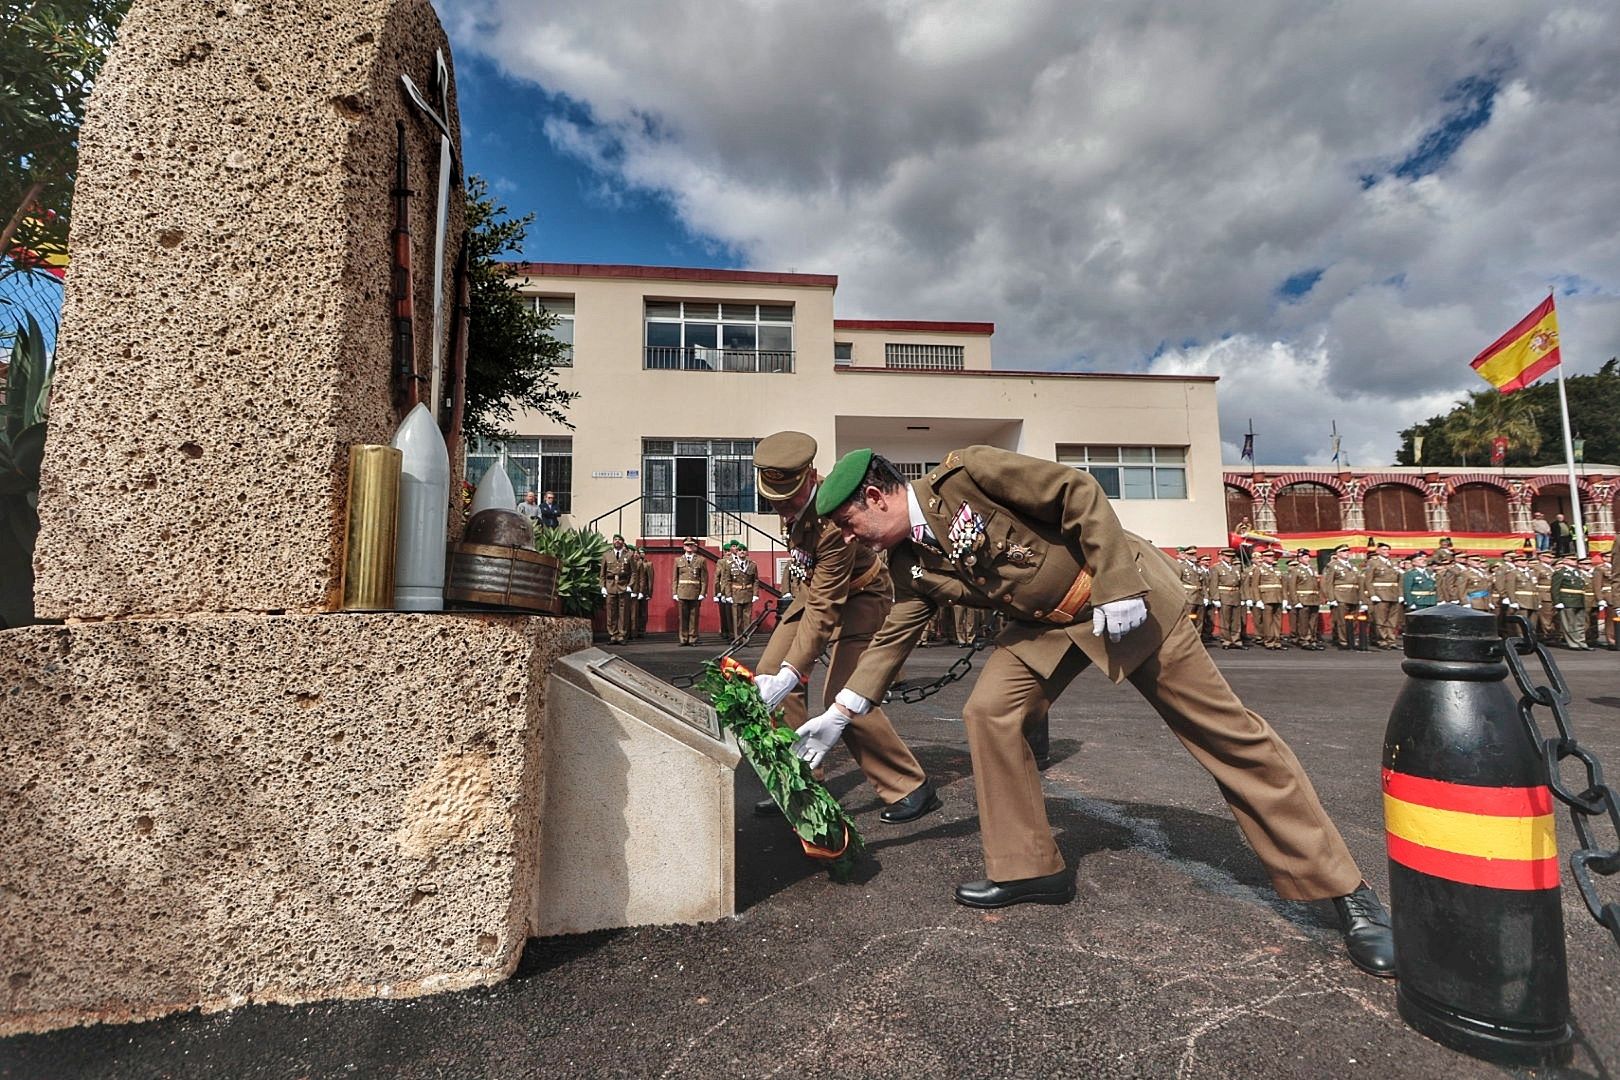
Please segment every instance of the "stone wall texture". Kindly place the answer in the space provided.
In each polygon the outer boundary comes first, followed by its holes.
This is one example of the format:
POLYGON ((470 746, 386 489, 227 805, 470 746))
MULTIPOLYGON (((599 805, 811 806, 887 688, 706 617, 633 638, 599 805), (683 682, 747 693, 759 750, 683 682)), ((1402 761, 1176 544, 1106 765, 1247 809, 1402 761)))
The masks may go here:
POLYGON ((499 981, 516 966, 527 933, 538 868, 546 678, 559 656, 590 644, 584 621, 503 616, 368 614, 155 619, 8 630, 0 657, 0 999, 0 1035, 87 1023, 144 1019, 179 1010, 338 997, 405 996, 499 981))
MULTIPOLYGON (((428 371, 439 137, 408 105, 398 77, 405 72, 430 96, 435 48, 449 48, 429 0, 135 0, 96 88, 82 139, 68 278, 42 490, 35 605, 41 618, 220 612, 313 612, 337 606, 348 445, 389 440, 397 420, 390 407, 390 246, 397 118, 405 120, 410 145, 418 367, 428 371)), ((465 215, 453 187, 446 257, 448 282, 465 215)))

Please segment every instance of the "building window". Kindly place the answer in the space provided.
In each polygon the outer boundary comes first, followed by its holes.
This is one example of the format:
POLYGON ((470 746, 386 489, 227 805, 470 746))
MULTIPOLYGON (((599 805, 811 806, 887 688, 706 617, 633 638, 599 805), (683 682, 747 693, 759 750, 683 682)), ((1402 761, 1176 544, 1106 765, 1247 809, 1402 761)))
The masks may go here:
POLYGON ((885 343, 885 366, 891 369, 960 371, 964 369, 964 346, 899 343, 885 343))
POLYGON ((475 439, 469 445, 466 457, 466 479, 475 486, 497 462, 504 466, 519 502, 529 490, 541 497, 547 491, 555 492, 559 512, 571 513, 572 461, 572 437, 552 438, 521 438, 497 442, 475 439))
POLYGON ((1186 447, 1074 446, 1058 446, 1058 462, 1090 472, 1110 499, 1155 499, 1186 500, 1186 447))
POLYGON ((853 361, 853 342, 834 342, 834 359, 836 365, 850 365, 853 361))
POLYGON ((645 368, 742 372, 787 373, 793 372, 793 305, 649 300, 645 302, 645 368))
POLYGON ((538 313, 553 316, 556 322, 547 332, 550 336, 565 345, 556 366, 569 367, 573 366, 574 353, 575 305, 574 297, 531 297, 534 310, 538 313))

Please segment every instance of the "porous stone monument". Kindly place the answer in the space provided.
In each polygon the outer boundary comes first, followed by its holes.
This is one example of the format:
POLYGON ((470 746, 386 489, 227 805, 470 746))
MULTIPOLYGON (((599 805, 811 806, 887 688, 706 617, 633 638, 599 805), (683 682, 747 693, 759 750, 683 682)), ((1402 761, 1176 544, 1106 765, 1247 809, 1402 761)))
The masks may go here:
MULTIPOLYGON (((348 446, 387 442, 399 417, 390 404, 389 242, 397 120, 409 131, 419 368, 427 370, 439 135, 404 97, 400 75, 429 86, 445 38, 428 0, 135 0, 101 76, 85 128, 41 505, 36 608, 51 624, 0 632, 0 1034, 254 1002, 420 993, 499 981, 513 970, 531 926, 544 796, 541 750, 547 678, 556 658, 590 643, 583 621, 499 615, 337 614, 348 446)), ((460 237, 460 198, 453 198, 447 236, 460 237)))

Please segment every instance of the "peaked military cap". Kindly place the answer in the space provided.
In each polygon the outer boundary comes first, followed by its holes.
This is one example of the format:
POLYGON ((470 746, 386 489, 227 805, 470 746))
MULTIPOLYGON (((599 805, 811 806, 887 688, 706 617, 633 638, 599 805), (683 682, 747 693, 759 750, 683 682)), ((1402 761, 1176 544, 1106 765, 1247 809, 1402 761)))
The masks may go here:
POLYGON ((697 540, 693 537, 688 537, 683 540, 683 546, 697 546, 697 540))
POLYGON ((868 448, 853 451, 841 458, 823 480, 816 499, 816 510, 818 515, 825 517, 849 500, 856 492, 866 473, 874 452, 868 448))
POLYGON ((798 493, 806 482, 817 448, 814 438, 802 432, 784 431, 768 436, 757 444, 754 455, 754 464, 758 474, 758 489, 765 498, 772 501, 786 501, 798 493))

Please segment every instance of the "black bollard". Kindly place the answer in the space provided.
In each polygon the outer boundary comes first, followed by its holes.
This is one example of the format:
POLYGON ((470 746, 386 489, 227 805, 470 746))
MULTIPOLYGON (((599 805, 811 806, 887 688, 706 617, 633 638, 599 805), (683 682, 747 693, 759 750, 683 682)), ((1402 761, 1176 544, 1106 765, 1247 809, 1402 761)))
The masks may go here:
POLYGON ((1400 971, 1398 1011, 1411 1027, 1447 1046, 1496 1063, 1523 1066, 1566 1063, 1571 1051, 1567 971, 1552 796, 1542 756, 1503 681, 1508 673, 1493 616, 1452 604, 1414 612, 1408 621, 1403 670, 1409 677, 1392 710, 1383 751, 1383 784, 1394 940, 1400 971))

